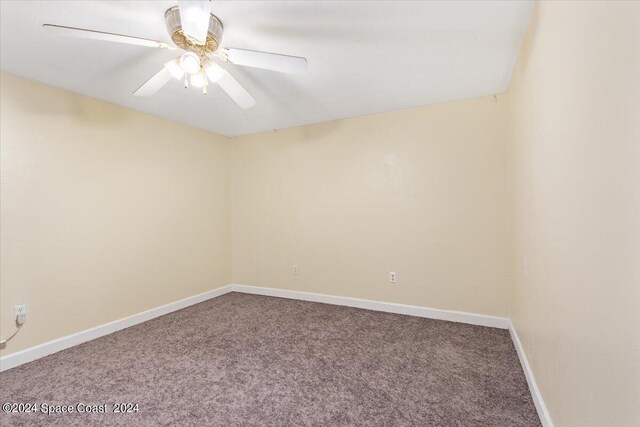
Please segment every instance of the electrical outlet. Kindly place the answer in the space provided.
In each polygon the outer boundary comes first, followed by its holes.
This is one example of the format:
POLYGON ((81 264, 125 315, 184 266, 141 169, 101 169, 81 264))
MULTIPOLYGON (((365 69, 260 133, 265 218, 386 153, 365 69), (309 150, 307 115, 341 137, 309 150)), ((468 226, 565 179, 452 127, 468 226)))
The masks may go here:
POLYGON ((389 281, 392 283, 397 283, 397 273, 395 272, 390 272, 389 275, 389 281))
POLYGON ((15 320, 18 325, 23 325, 26 321, 26 304, 22 304, 20 305, 16 305, 14 306, 14 310, 15 320))
POLYGON ((298 265, 294 265, 292 270, 292 274, 295 275, 300 275, 300 269, 298 265))

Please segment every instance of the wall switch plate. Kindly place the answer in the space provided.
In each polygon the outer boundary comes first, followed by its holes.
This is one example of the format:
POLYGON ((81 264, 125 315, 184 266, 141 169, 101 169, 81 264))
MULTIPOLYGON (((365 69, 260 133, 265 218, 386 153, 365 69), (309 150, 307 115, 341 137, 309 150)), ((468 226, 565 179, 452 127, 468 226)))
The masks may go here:
POLYGON ((298 265, 294 265, 293 267, 292 274, 295 275, 300 275, 300 269, 298 265))
POLYGON ((389 275, 389 281, 392 283, 397 283, 397 273, 395 272, 390 272, 389 275))
POLYGON ((20 325, 24 324, 26 321, 26 304, 22 304, 20 305, 15 305, 14 308, 14 314, 16 323, 20 325))

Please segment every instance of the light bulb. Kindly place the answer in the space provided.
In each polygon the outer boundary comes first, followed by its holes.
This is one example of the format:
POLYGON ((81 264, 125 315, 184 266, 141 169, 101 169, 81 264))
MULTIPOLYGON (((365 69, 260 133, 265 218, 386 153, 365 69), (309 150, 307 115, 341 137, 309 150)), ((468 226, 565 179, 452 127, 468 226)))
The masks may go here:
POLYGON ((190 82, 191 86, 198 88, 200 88, 205 87, 208 83, 206 75, 201 71, 202 72, 195 73, 190 75, 190 82))
POLYGON ((164 67, 170 72, 173 77, 179 80, 184 76, 184 72, 179 63, 179 59, 175 59, 165 64, 164 67))
POLYGON ((179 62, 181 67, 186 73, 193 74, 199 72, 200 68, 200 60, 197 54, 193 52, 185 52, 180 58, 179 62))
POLYGON ((207 61, 205 67, 205 71, 209 81, 214 83, 218 81, 222 77, 224 73, 224 69, 216 63, 212 61, 207 61))

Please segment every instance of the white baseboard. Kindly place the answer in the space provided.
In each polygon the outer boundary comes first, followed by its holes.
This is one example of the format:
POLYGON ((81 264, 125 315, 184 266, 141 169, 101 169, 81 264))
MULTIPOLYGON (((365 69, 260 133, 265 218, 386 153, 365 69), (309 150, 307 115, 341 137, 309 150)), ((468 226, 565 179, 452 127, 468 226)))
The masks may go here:
POLYGON ((406 315, 441 320, 505 329, 509 328, 510 322, 508 318, 464 312, 438 309, 368 300, 356 298, 336 296, 298 291, 233 284, 233 291, 237 292, 316 302, 331 304, 406 315))
POLYGON ((554 427, 536 383, 525 353, 514 327, 508 318, 455 311, 345 297, 281 289, 233 284, 174 302, 96 327, 44 343, 0 358, 0 372, 60 351, 152 319, 231 292, 236 292, 324 303, 413 316, 504 329, 509 330, 527 381, 538 414, 544 427, 554 427))
POLYGON ((509 331, 515 347, 522 367, 525 375, 534 404, 543 427, 554 427, 554 425, 536 382, 530 365, 524 349, 517 333, 511 321, 510 320, 509 331))
POLYGON ((158 307, 108 323, 60 338, 4 356, 0 358, 0 372, 83 343, 144 322, 152 319, 222 295, 233 291, 230 285, 190 297, 158 307))
POLYGON ((438 309, 375 301, 355 298, 280 289, 234 284, 232 287, 234 292, 238 292, 331 304, 413 316, 505 329, 509 330, 513 342, 526 378, 532 398, 541 422, 544 427, 554 427, 553 423, 537 385, 534 376, 519 338, 511 321, 507 318, 463 312, 438 309))

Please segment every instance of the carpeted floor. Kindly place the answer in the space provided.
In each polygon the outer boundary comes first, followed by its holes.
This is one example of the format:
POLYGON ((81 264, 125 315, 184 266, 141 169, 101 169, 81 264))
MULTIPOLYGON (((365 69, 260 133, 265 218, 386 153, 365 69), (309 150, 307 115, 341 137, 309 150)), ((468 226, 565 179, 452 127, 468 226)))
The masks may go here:
POLYGON ((105 414, 1 413, 0 425, 155 425, 230 426, 234 425, 399 426, 540 426, 514 347, 507 331, 503 330, 330 305, 259 296, 231 293, 15 368, 0 374, 0 402, 45 403, 50 405, 107 404, 105 414), (113 403, 138 403, 138 413, 112 413, 113 403))

